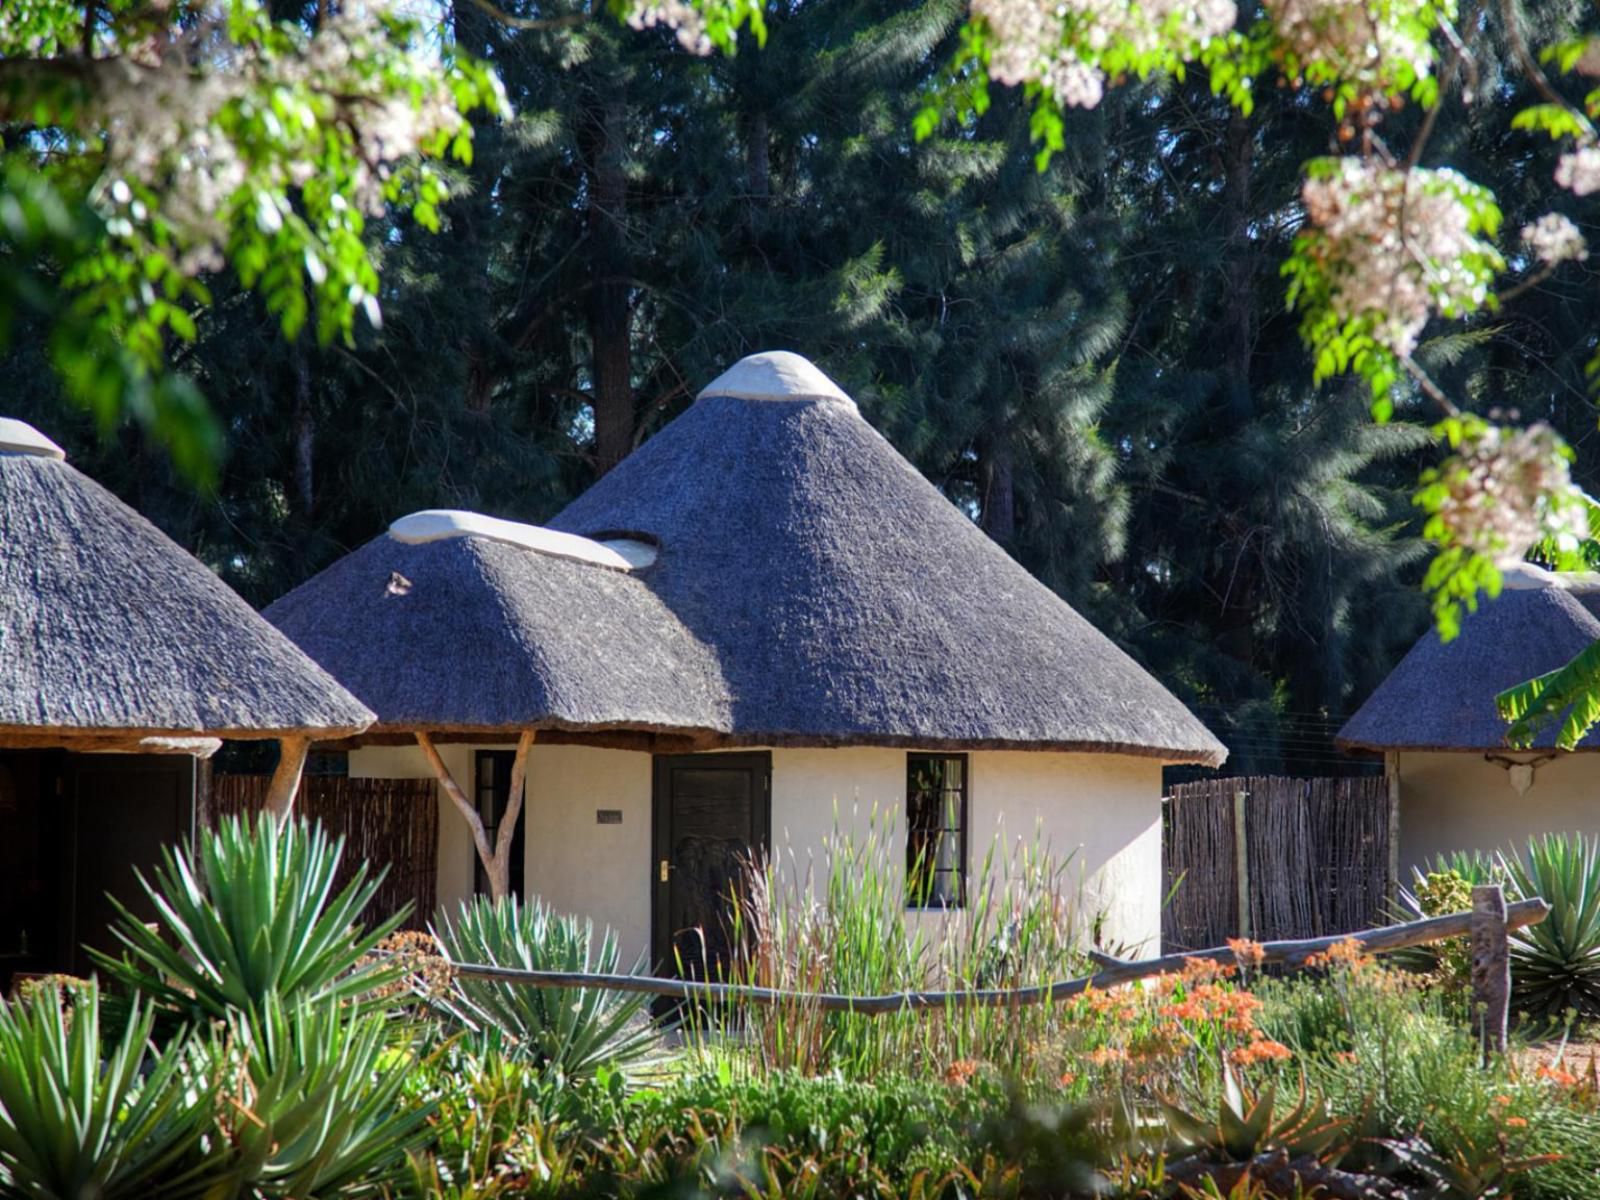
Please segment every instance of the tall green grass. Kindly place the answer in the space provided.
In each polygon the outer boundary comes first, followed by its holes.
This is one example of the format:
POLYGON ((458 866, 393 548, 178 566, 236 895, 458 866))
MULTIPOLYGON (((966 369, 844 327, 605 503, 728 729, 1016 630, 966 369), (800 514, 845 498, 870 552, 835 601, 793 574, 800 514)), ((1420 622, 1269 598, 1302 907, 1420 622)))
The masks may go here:
MULTIPOLYGON (((732 944, 738 948, 723 977, 729 982, 793 992, 874 995, 906 991, 1023 987, 1070 976, 1087 966, 1080 939, 1090 926, 1068 881, 1067 863, 1053 859, 1038 838, 1005 851, 997 838, 968 879, 966 907, 934 910, 907 907, 907 871, 893 816, 873 811, 859 836, 835 827, 818 861, 802 872, 794 856, 750 862, 732 908, 732 944)), ((1051 1006, 960 1007, 877 1016, 823 1011, 813 1002, 800 998, 773 1006, 740 1005, 737 1012, 696 1010, 686 1023, 691 1047, 706 1056, 723 1053, 736 1043, 736 1058, 762 1072, 841 1073, 847 1078, 870 1079, 884 1073, 944 1073, 976 1063, 1026 1077, 1056 1015, 1051 1006)))

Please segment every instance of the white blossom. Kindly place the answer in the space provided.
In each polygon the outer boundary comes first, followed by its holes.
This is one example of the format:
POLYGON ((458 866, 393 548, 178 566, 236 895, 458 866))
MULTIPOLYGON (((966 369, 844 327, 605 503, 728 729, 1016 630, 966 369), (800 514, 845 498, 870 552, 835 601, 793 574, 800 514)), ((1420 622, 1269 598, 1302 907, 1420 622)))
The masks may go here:
POLYGON ((1472 233, 1470 213, 1456 190, 1466 182, 1451 171, 1398 170, 1355 157, 1345 157, 1331 173, 1308 178, 1301 191, 1307 217, 1324 238, 1319 253, 1330 281, 1332 310, 1342 319, 1372 318, 1375 338, 1404 357, 1414 352, 1418 335, 1433 311, 1451 313, 1477 308, 1487 298, 1487 278, 1462 266, 1463 257, 1490 249, 1472 233))
POLYGON ((995 81, 1009 85, 1038 82, 1064 107, 1092 108, 1102 100, 1106 77, 1095 59, 1113 42, 1127 46, 1137 58, 1167 49, 1191 47, 1228 33, 1235 24, 1238 9, 1231 0, 972 0, 972 13, 986 22, 992 46, 988 72, 995 81))
POLYGON ((691 53, 702 56, 711 54, 714 47, 706 29, 704 18, 700 11, 682 0, 637 0, 626 19, 629 26, 637 31, 662 25, 673 30, 680 46, 691 53))
POLYGON ((1588 253, 1585 239, 1574 223, 1562 214, 1548 213, 1521 229, 1521 237, 1541 263, 1552 266, 1567 261, 1581 261, 1587 259, 1588 253))
POLYGON ((1579 196, 1585 196, 1600 190, 1600 147, 1590 145, 1579 147, 1563 154, 1558 161, 1554 176, 1557 184, 1579 196))
POLYGON ((1437 513, 1449 542, 1501 563, 1520 561, 1535 543, 1547 537, 1569 547, 1588 535, 1586 506, 1581 493, 1572 484, 1562 441, 1549 424, 1537 423, 1520 429, 1490 426, 1464 441, 1438 473, 1446 491, 1437 513))
POLYGON ((1342 80, 1380 85, 1393 77, 1395 67, 1402 64, 1419 76, 1429 73, 1433 60, 1433 49, 1413 18, 1415 6, 1402 0, 1264 0, 1276 33, 1303 68, 1316 63, 1326 64, 1342 80))

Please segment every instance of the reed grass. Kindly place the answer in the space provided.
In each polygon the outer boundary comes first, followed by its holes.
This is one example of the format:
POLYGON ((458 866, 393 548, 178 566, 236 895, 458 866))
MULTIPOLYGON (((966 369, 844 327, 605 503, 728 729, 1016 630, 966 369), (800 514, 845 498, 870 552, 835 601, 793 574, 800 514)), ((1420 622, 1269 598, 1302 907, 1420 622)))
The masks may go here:
MULTIPOLYGON (((791 849, 747 863, 741 888, 731 903, 733 960, 721 974, 724 981, 801 993, 827 992, 864 995, 916 990, 1021 987, 1070 976, 1087 966, 1082 940, 1096 922, 1081 911, 1080 890, 1068 886, 1068 862, 1054 859, 1038 835, 1007 848, 996 836, 967 882, 965 906, 957 908, 907 908, 907 868, 893 812, 872 810, 860 835, 841 828, 837 815, 820 857, 801 868, 791 849)), ((1016 1077, 1027 1077, 1058 1013, 1052 1005, 985 1008, 948 1005, 940 1010, 877 1016, 826 1012, 799 997, 792 1003, 730 1011, 697 1008, 685 1020, 686 1041, 694 1053, 726 1062, 730 1055, 756 1072, 838 1073, 851 1079, 871 1079, 884 1072, 959 1073, 983 1065, 1016 1077)))

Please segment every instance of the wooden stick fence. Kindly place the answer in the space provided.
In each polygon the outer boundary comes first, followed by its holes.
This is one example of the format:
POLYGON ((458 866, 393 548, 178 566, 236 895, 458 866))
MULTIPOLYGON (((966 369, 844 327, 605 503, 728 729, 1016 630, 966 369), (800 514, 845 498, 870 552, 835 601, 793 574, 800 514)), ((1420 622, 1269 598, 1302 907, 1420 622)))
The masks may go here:
MULTIPOLYGON (((454 975, 545 988, 599 988, 682 999, 761 1005, 802 1004, 824 1011, 874 1016, 954 1006, 971 1007, 1025 1006, 1065 1000, 1091 989, 1102 989, 1180 970, 1193 959, 1229 964, 1237 959, 1229 946, 1138 961, 1096 960, 1106 965, 1094 975, 1024 988, 904 992, 873 996, 855 996, 821 992, 792 992, 760 987, 620 974, 527 970, 472 963, 452 964, 454 975)), ((1384 953, 1466 935, 1473 939, 1475 998, 1485 1017, 1486 1043, 1503 1050, 1509 995, 1507 932, 1543 922, 1551 908, 1539 897, 1506 905, 1499 885, 1473 888, 1474 910, 1347 934, 1261 944, 1261 963, 1300 968, 1312 957, 1352 939, 1367 953, 1384 953), (1484 983, 1479 987, 1478 946, 1484 946, 1484 983)))

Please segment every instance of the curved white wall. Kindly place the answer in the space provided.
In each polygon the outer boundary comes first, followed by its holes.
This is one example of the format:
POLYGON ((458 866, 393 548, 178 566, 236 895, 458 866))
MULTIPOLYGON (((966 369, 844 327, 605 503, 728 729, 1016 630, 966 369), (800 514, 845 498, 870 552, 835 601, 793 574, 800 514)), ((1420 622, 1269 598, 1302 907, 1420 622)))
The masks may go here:
MULTIPOLYGON (((1473 849, 1492 851, 1524 844, 1530 835, 1579 831, 1592 835, 1600 832, 1600 754, 1589 752, 1564 754, 1537 768, 1532 787, 1521 796, 1509 784, 1507 771, 1477 753, 1399 752, 1401 883, 1409 883, 1412 866, 1420 866, 1442 852, 1473 849)), ((1535 755, 1506 755, 1524 760, 1535 755)))
MULTIPOLYGON (((969 759, 969 870, 976 874, 992 844, 999 862, 1009 861, 1019 844, 1042 843, 1054 859, 1064 862, 1063 887, 1085 922, 1101 916, 1106 943, 1149 952, 1159 946, 1161 766, 1152 760, 1124 756, 976 750, 969 759)), ((525 875, 528 889, 562 910, 578 913, 618 930, 625 962, 649 951, 652 880, 651 825, 652 758, 649 754, 537 743, 529 755, 525 875), (597 824, 596 809, 621 810, 621 824, 597 824)), ((903 863, 906 750, 876 748, 772 749, 772 849, 791 874, 820 871, 825 839, 838 827, 864 837, 874 811, 896 826, 896 856, 903 863)), ((449 906, 472 892, 474 852, 465 822, 446 798, 441 800, 439 901, 449 906)), ((430 774, 416 747, 372 747, 350 753, 350 774, 360 776, 415 777, 430 774)), ((471 795, 475 746, 444 745, 439 748, 458 783, 471 795)))

